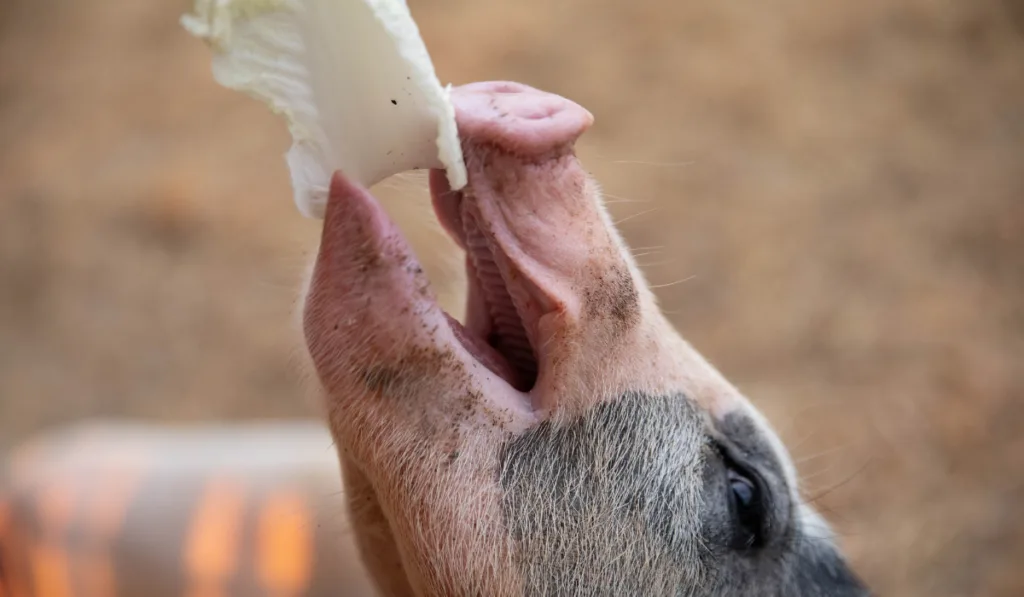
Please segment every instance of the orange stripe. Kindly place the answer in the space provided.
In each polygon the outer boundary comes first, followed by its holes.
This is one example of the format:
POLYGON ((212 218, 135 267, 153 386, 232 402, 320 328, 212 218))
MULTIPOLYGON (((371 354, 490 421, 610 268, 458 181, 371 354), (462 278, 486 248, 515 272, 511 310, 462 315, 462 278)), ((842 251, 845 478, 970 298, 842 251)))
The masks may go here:
POLYGON ((7 553, 9 546, 9 541, 8 529, 10 518, 10 505, 4 500, 0 499, 0 597, 10 597, 7 589, 10 582, 10 570, 11 563, 7 558, 7 553))
POLYGON ((75 511, 75 488, 69 481, 51 483, 41 489, 36 506, 41 528, 40 542, 31 549, 31 562, 35 593, 40 597, 70 597, 72 593, 72 583, 68 555, 64 547, 65 533, 73 522, 75 511))
POLYGON ((84 588, 83 594, 92 597, 114 597, 116 593, 116 572, 109 553, 105 551, 95 551, 84 555, 77 563, 78 567, 78 578, 84 588))
POLYGON ((103 487, 97 488, 90 497, 87 518, 90 541, 88 553, 81 563, 80 573, 85 587, 85 593, 91 597, 114 597, 117 591, 116 582, 116 570, 111 555, 111 544, 121 529, 139 484, 141 470, 131 470, 115 476, 104 477, 103 487))
POLYGON ((207 591, 227 581, 237 571, 242 531, 244 508, 244 493, 242 487, 236 483, 224 480, 211 482, 204 493, 190 526, 183 555, 187 573, 195 582, 194 587, 203 589, 203 595, 211 595, 207 591))
POLYGON ((10 505, 6 500, 0 499, 0 597, 10 597, 8 591, 8 586, 11 581, 10 574, 11 576, 10 568, 12 564, 7 556, 10 545, 9 530, 11 514, 10 513, 10 505))
POLYGON ((13 597, 31 597, 28 586, 29 576, 27 553, 28 546, 18 528, 13 523, 14 518, 12 513, 11 518, 11 524, 6 535, 6 549, 0 556, 3 556, 4 574, 6 574, 7 588, 11 593, 13 597))
POLYGON ((35 593, 39 597, 68 597, 72 596, 67 554, 59 546, 47 544, 39 544, 32 549, 32 563, 35 593))
POLYGON ((300 595, 308 587, 312 572, 313 548, 312 517, 304 497, 296 492, 279 492, 269 497, 260 515, 257 542, 257 568, 261 581, 272 595, 300 595))

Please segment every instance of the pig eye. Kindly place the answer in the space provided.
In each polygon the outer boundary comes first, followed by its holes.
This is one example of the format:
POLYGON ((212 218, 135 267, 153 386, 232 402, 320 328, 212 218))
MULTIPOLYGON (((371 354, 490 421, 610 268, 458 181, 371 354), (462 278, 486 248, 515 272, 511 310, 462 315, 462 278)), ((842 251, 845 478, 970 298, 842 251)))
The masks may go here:
POLYGON ((756 475, 751 474, 736 466, 728 466, 727 475, 730 508, 735 524, 732 542, 732 548, 743 551, 764 546, 766 527, 766 514, 765 499, 756 475))

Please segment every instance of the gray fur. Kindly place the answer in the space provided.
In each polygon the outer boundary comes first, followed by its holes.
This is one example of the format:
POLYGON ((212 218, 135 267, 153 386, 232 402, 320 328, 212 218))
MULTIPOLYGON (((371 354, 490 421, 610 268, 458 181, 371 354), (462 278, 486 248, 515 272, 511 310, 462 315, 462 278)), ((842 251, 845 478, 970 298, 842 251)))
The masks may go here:
POLYGON ((682 395, 654 397, 634 393, 596 406, 584 416, 565 424, 544 423, 507 443, 500 454, 504 517, 515 542, 526 595, 577 596, 589 595, 716 596, 776 595, 781 596, 850 596, 867 594, 828 541, 802 528, 778 461, 754 424, 736 413, 714 422, 682 395), (734 519, 729 509, 723 452, 760 474, 769 490, 769 539, 763 547, 741 551, 729 545, 734 519))

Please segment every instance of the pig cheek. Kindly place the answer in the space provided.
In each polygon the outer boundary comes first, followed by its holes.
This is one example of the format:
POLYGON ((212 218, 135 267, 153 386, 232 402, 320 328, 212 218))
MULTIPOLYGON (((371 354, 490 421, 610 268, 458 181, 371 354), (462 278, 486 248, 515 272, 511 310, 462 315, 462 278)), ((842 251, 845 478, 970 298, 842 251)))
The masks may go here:
POLYGON ((340 451, 344 485, 344 492, 354 535, 364 564, 386 595, 412 595, 391 524, 384 514, 376 492, 366 475, 343 450, 340 451))
MULTIPOLYGON (((484 433, 464 440, 458 454, 438 454, 435 444, 414 446, 398 452, 392 451, 375 466, 364 466, 386 520, 386 526, 356 528, 357 532, 369 534, 384 528, 390 530, 410 583, 419 589, 419 594, 440 595, 467 595, 467 587, 502 587, 515 585, 515 574, 502 563, 511 561, 511 543, 500 511, 500 489, 497 482, 497 445, 484 433)), ((488 594, 502 595, 515 593, 502 589, 488 594)))
MULTIPOLYGON (((511 560, 510 541, 501 516, 498 477, 498 446, 508 436, 495 427, 468 417, 461 421, 444 412, 445 418, 428 416, 424 408, 413 409, 396 418, 393 411, 368 392, 360 398, 370 403, 356 418, 345 414, 334 398, 330 419, 346 468, 346 496, 352 516, 353 528, 363 549, 372 553, 363 556, 387 586, 396 582, 392 577, 402 571, 408 583, 420 589, 417 594, 442 595, 464 595, 468 586, 514 586, 515 575, 501 564, 511 560), (367 424, 352 424, 352 418, 365 420, 367 424), (357 483, 348 486, 354 476, 357 483)), ((516 594, 503 589, 491 595, 516 594)))

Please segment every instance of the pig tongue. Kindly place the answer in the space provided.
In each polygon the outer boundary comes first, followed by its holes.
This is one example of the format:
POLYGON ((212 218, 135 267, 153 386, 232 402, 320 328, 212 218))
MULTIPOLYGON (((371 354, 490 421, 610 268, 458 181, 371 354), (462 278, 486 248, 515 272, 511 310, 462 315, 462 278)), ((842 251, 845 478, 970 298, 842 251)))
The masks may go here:
POLYGON ((569 100, 515 83, 495 82, 468 85, 455 89, 452 98, 469 173, 469 186, 458 192, 451 191, 441 171, 432 171, 431 186, 436 213, 447 230, 467 252, 467 270, 470 287, 465 329, 453 323, 457 335, 478 359, 520 391, 529 390, 537 380, 538 369, 542 367, 536 347, 540 345, 538 325, 541 315, 554 309, 553 290, 546 274, 559 273, 543 266, 544 255, 538 255, 564 239, 543 237, 552 225, 570 228, 574 223, 563 218, 573 210, 536 208, 535 201, 571 203, 591 199, 582 196, 583 173, 571 151, 574 142, 593 121, 589 112, 569 100), (563 216, 562 221, 534 222, 547 216, 563 216))

